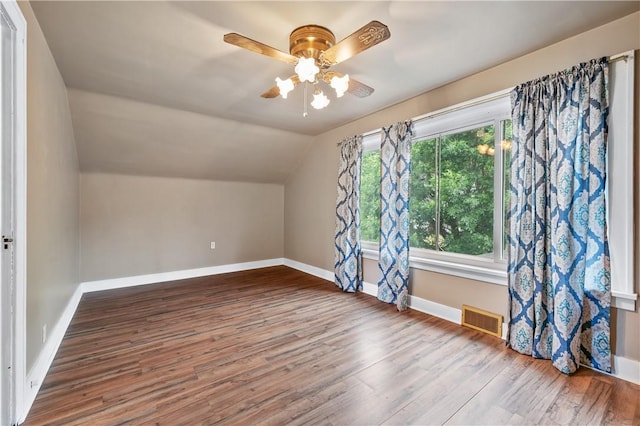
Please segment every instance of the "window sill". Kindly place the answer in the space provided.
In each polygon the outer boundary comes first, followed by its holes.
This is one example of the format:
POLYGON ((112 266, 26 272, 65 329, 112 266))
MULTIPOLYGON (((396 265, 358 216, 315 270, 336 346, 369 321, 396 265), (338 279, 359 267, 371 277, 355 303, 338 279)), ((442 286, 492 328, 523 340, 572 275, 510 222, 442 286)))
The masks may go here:
MULTIPOLYGON (((500 266, 494 268, 470 265, 443 260, 414 256, 410 256, 410 267, 412 268, 451 275, 474 280, 505 286, 507 285, 507 276, 506 271, 500 266)), ((363 257, 369 259, 378 261, 378 249, 363 247, 363 257)))
MULTIPOLYGON (((440 273, 505 286, 507 285, 507 273, 505 269, 492 268, 468 265, 446 261, 413 256, 410 256, 410 267, 417 269, 440 273)), ((630 311, 635 311, 638 295, 634 293, 630 294, 612 291, 612 295, 611 306, 620 309, 630 311)), ((376 261, 378 261, 378 249, 370 247, 370 244, 363 244, 362 252, 364 258, 376 261)))
POLYGON ((612 295, 611 306, 620 309, 630 311, 636 311, 636 302, 638 295, 634 293, 628 294, 615 291, 612 291, 612 295))

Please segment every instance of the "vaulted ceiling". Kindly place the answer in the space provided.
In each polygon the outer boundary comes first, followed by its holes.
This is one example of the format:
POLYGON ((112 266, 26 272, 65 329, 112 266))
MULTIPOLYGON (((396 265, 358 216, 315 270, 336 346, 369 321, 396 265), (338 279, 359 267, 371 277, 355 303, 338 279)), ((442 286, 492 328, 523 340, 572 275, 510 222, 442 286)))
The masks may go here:
POLYGON ((144 175, 282 183, 302 159, 314 136, 429 90, 496 65, 636 11, 640 2, 585 1, 513 2, 403 1, 309 2, 235 1, 176 2, 154 1, 35 1, 30 2, 69 91, 69 101, 81 170, 144 175), (302 90, 299 86, 287 99, 263 99, 259 95, 274 85, 274 78, 291 76, 293 66, 222 42, 224 33, 236 32, 287 52, 289 32, 299 26, 312 23, 330 28, 339 41, 373 19, 388 25, 392 38, 334 67, 376 89, 366 98, 345 95, 320 111, 312 110, 304 119, 302 90))

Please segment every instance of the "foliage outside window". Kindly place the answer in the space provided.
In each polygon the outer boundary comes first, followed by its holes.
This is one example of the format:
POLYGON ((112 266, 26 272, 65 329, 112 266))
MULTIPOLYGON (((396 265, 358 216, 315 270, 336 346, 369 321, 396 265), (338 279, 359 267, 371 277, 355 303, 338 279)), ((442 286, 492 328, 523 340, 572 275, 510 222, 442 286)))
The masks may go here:
POLYGON ((410 201, 411 247, 472 255, 490 255, 493 251, 493 242, 494 156, 495 148, 493 148, 495 131, 493 124, 456 133, 423 140, 415 141, 412 148, 411 197, 410 201))
POLYGON ((361 226, 361 240, 365 241, 376 242, 379 240, 380 225, 380 150, 377 149, 363 153, 361 165, 361 185, 360 204, 361 226))
MULTIPOLYGON (((410 241, 412 258, 439 259, 450 263, 485 266, 493 264, 503 271, 506 257, 506 213, 508 206, 508 168, 511 133, 507 98, 484 105, 474 105, 467 109, 455 108, 452 113, 440 113, 436 119, 416 120, 411 160, 410 241)), ((363 153, 361 182, 361 238, 365 248, 378 247, 380 196, 379 190, 380 168, 379 146, 371 146, 363 153)))

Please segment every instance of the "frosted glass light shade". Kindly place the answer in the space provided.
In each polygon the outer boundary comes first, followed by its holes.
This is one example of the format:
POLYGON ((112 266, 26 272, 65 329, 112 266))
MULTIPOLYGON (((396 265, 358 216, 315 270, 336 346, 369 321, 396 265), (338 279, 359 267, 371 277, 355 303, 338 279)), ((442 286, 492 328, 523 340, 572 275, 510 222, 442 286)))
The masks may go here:
POLYGON ((285 99, 287 98, 288 93, 294 89, 294 85, 293 81, 289 78, 285 80, 281 80, 278 76, 275 80, 279 90, 280 94, 284 100, 285 99))
POLYGON ((314 98, 312 102, 311 101, 311 106, 315 108, 316 109, 321 109, 327 106, 330 102, 330 101, 322 91, 317 91, 319 92, 314 93, 314 98))
POLYGON ((340 99, 348 89, 349 85, 349 76, 350 75, 346 74, 342 77, 333 76, 331 80, 330 85, 336 92, 336 96, 340 99))
POLYGON ((300 57, 298 62, 294 69, 299 78, 301 82, 307 81, 312 83, 315 81, 316 75, 320 70, 318 66, 315 63, 315 58, 308 58, 300 57))

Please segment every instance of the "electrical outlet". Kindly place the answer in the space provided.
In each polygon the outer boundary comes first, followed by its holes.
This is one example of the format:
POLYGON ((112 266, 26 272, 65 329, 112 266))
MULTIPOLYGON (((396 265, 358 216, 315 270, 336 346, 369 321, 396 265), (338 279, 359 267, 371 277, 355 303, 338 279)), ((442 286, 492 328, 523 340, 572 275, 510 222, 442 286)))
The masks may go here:
POLYGON ((216 245, 216 243, 212 241, 210 244, 210 247, 212 250, 215 249, 216 245))
POLYGON ((45 343, 47 336, 47 324, 44 324, 42 328, 42 343, 45 343))

